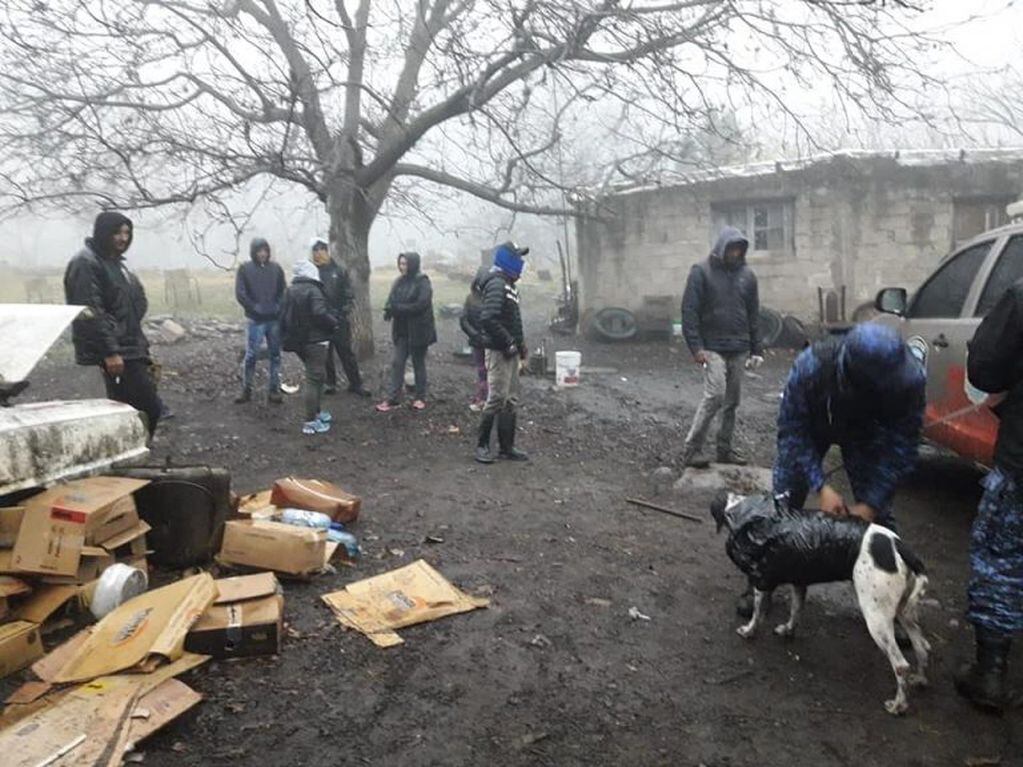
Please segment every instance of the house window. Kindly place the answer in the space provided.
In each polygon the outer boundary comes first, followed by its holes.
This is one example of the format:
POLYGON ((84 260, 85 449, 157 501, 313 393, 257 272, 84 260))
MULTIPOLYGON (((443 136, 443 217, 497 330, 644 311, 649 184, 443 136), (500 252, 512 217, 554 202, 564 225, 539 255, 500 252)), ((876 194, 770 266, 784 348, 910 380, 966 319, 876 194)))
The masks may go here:
POLYGON ((784 201, 749 201, 731 202, 712 205, 711 214, 713 229, 711 236, 712 245, 716 240, 719 232, 725 226, 733 226, 739 228, 749 239, 751 251, 770 253, 790 253, 794 252, 793 235, 793 203, 789 200, 784 201))
POLYGON ((953 213, 954 241, 956 246, 988 230, 1004 225, 1009 221, 1006 211, 1006 206, 1014 201, 1015 197, 1001 197, 995 198, 987 197, 985 198, 962 198, 953 200, 953 213))

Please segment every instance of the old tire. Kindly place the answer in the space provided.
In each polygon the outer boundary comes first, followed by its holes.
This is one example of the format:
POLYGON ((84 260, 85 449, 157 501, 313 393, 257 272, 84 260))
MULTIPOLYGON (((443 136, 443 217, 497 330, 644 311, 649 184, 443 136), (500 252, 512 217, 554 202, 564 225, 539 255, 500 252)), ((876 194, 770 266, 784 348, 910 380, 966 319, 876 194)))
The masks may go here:
POLYGON ((625 309, 617 307, 609 307, 600 310, 594 315, 592 327, 599 339, 607 341, 621 341, 633 338, 637 334, 638 326, 635 315, 631 312, 625 309))
POLYGON ((802 349, 808 342, 809 336, 804 326, 800 320, 793 316, 788 315, 783 318, 783 329, 780 337, 777 343, 780 347, 791 349, 802 349))
POLYGON ((758 328, 760 335, 762 345, 766 348, 776 346, 783 331, 783 317, 779 312, 765 307, 761 307, 759 312, 758 323, 758 328))

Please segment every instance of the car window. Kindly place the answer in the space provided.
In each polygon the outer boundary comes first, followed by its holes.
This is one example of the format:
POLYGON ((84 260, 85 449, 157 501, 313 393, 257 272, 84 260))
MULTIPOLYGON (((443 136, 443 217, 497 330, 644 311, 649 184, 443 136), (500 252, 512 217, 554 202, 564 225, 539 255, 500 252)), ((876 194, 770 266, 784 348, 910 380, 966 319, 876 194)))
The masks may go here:
POLYGON ((993 240, 977 244, 955 255, 941 267, 920 289, 915 296, 908 314, 914 318, 953 318, 960 317, 965 300, 977 273, 992 245, 993 240))
POLYGON ((999 258, 989 278, 979 301, 975 316, 983 317, 992 309, 1006 289, 1023 277, 1023 235, 1016 235, 1010 239, 999 258))

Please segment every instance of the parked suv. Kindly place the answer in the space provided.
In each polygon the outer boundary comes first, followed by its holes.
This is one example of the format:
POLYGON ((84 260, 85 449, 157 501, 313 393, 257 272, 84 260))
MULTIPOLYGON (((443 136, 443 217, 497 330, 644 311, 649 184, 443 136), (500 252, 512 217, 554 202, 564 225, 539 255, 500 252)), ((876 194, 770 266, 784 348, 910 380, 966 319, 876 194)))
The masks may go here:
POLYGON ((878 293, 874 306, 883 314, 877 320, 896 328, 927 370, 927 383, 924 437, 986 467, 991 466, 997 432, 997 419, 986 404, 987 395, 970 385, 966 375, 967 344, 986 313, 991 310, 1005 289, 1023 277, 1023 220, 978 235, 945 258, 910 299, 905 288, 887 287, 878 293))

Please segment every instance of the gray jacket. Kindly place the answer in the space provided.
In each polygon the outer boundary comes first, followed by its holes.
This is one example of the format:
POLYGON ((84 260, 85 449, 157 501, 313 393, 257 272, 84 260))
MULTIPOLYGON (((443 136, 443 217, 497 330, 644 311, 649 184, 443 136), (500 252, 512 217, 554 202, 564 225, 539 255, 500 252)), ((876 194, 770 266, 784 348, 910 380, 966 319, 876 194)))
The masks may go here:
POLYGON ((722 353, 745 353, 762 355, 762 348, 758 328, 759 303, 757 279, 744 261, 748 242, 740 230, 724 226, 708 258, 692 267, 686 285, 681 306, 684 338, 693 355, 702 350, 722 353), (728 246, 739 243, 743 248, 742 260, 737 268, 726 268, 723 258, 728 246))

